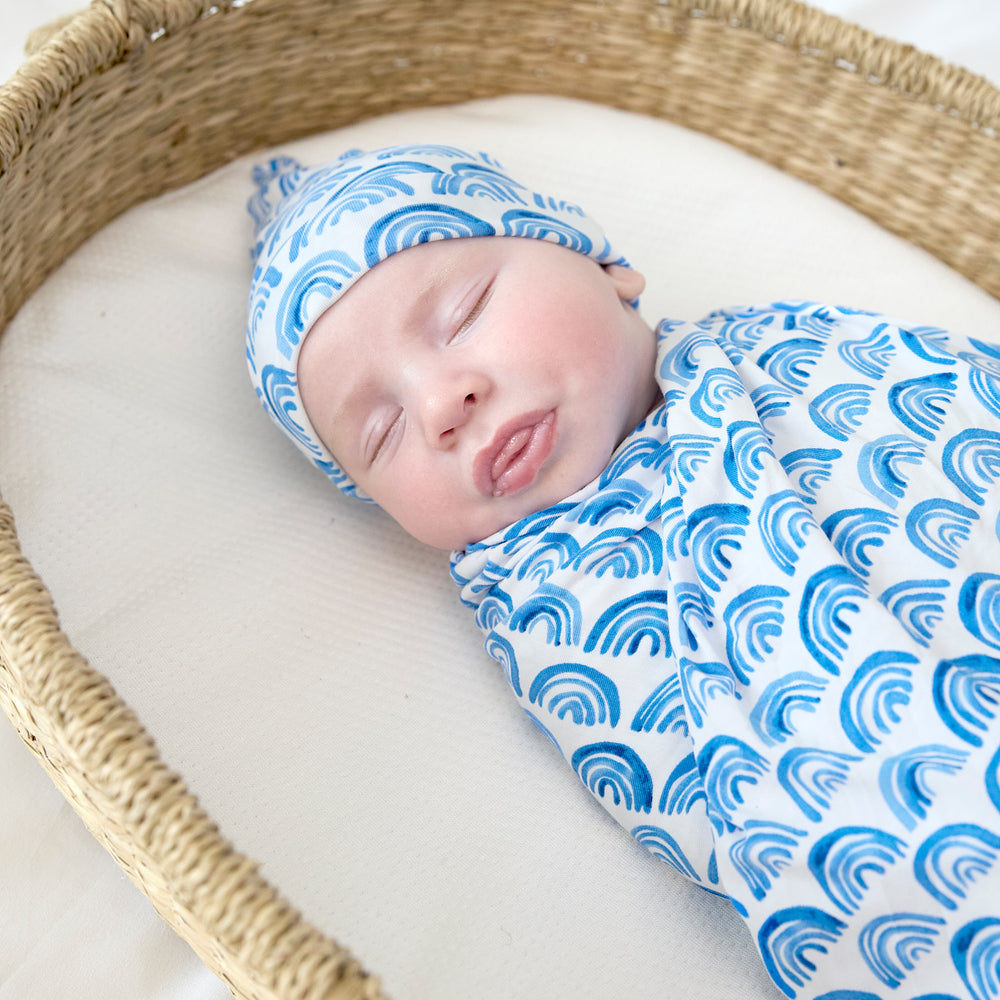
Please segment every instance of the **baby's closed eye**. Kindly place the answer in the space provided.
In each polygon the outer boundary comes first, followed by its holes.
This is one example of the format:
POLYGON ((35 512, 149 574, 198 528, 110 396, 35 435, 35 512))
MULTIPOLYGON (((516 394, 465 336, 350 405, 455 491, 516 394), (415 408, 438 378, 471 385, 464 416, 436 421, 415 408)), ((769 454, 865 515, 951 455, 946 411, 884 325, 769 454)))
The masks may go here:
POLYGON ((453 343, 460 342, 464 335, 472 326, 485 309, 493 292, 494 284, 491 280, 483 290, 463 319, 448 342, 453 343))
POLYGON ((403 412, 401 407, 387 413, 386 418, 377 422, 369 438, 369 442, 373 442, 366 449, 366 458, 369 465, 374 464, 386 451, 394 434, 398 432, 402 426, 403 412))

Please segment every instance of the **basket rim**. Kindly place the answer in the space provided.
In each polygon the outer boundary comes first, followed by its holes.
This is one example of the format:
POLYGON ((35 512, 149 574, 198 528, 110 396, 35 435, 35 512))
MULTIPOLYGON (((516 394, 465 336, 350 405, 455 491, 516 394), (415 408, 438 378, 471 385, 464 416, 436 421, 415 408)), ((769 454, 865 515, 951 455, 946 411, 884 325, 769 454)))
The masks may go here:
MULTIPOLYGON (((657 4, 694 18, 704 17, 727 22, 734 29, 747 30, 847 72, 857 73, 876 86, 882 86, 967 122, 975 128, 1000 129, 1000 91, 986 77, 811 6, 799 0, 656 0, 657 4)), ((91 5, 48 29, 41 29, 31 45, 34 50, 0 89, 0 120, 7 118, 14 128, 6 143, 0 131, 0 176, 41 119, 71 93, 88 75, 108 70, 168 34, 184 30, 199 21, 253 5, 255 0, 91 0, 91 5)))
MULTIPOLYGON (((261 960, 262 947, 282 956, 290 967, 298 963, 303 977, 320 966, 334 970, 336 996, 382 997, 376 979, 367 976, 340 947, 304 922, 257 873, 256 866, 226 842, 181 780, 160 758, 152 739, 105 678, 91 668, 63 634, 48 590, 19 550, 9 509, 0 504, 0 702, 74 807, 87 798, 97 810, 118 811, 108 828, 93 831, 117 857, 124 838, 139 841, 133 852, 141 855, 150 824, 182 816, 191 833, 169 862, 180 874, 175 881, 188 887, 186 898, 173 900, 174 911, 162 915, 190 942, 206 921, 196 914, 203 901, 190 902, 202 893, 254 897, 256 904, 241 915, 210 903, 212 913, 223 909, 234 934, 227 942, 194 948, 210 966, 248 996, 278 996, 292 977, 261 960), (101 706, 101 715, 90 714, 69 747, 59 744, 74 708, 64 694, 70 686, 101 706), (110 790, 113 783, 152 786, 160 797, 160 809, 149 809, 134 796, 119 803, 110 790), (243 942, 265 918, 278 926, 252 949, 243 942), (23 692, 31 718, 16 716, 7 687, 23 692), (6 661, 31 664, 32 675, 10 676, 6 661), (269 968, 266 983, 254 975, 254 960, 269 968), (233 974, 233 963, 250 967, 243 979, 233 974), (64 765, 73 772, 59 781, 53 771, 64 765), (42 660, 51 660, 57 667, 41 670, 42 660)), ((794 0, 664 0, 661 5, 688 17, 712 19, 782 45, 788 49, 918 101, 984 132, 1000 128, 1000 92, 984 78, 794 0)), ((265 0, 94 0, 90 5, 52 33, 0 89, 0 175, 21 154, 51 112, 74 94, 83 81, 142 54, 146 47, 209 18, 253 15, 265 0)))

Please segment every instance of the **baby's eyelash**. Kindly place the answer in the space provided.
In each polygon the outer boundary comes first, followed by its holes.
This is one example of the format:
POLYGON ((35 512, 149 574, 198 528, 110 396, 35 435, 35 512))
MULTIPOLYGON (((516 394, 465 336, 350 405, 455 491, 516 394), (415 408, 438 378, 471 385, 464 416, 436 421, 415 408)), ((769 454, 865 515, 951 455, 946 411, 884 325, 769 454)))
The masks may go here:
POLYGON ((456 331, 454 336, 457 337, 467 329, 478 317, 485 307, 493 291, 492 281, 484 290, 463 321, 456 331))
POLYGON ((377 460, 384 449, 389 438, 394 429, 402 418, 402 411, 398 411, 393 420, 388 423, 376 443, 369 460, 369 464, 373 464, 377 460))

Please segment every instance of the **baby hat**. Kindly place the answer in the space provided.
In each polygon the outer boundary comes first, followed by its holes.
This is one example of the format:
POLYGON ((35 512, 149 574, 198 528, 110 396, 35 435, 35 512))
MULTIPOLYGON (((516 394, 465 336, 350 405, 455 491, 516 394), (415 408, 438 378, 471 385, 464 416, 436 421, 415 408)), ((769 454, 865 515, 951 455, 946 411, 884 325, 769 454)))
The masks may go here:
POLYGON ((250 290, 246 353, 251 379, 265 410, 297 447, 346 494, 369 500, 325 447, 307 417, 298 389, 297 362, 300 348, 315 321, 364 274, 388 256, 415 245, 439 239, 487 236, 516 236, 543 239, 577 250, 601 264, 627 264, 610 246, 601 228, 575 204, 533 192, 507 175, 497 161, 483 153, 473 154, 448 145, 401 145, 368 152, 350 151, 330 165, 307 169, 290 157, 278 157, 252 171, 258 190, 247 204, 256 226, 255 265, 250 290))

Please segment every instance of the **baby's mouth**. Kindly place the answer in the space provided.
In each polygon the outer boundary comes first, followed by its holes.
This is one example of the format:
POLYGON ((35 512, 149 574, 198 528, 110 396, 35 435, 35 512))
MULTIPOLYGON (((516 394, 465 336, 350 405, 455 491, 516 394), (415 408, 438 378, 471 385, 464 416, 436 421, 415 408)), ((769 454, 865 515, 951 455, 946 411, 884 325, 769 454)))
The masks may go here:
POLYGON ((555 445, 555 411, 549 410, 525 414, 502 426, 489 445, 477 454, 474 464, 474 478, 477 489, 484 496, 499 497, 519 492, 532 484, 555 445))

